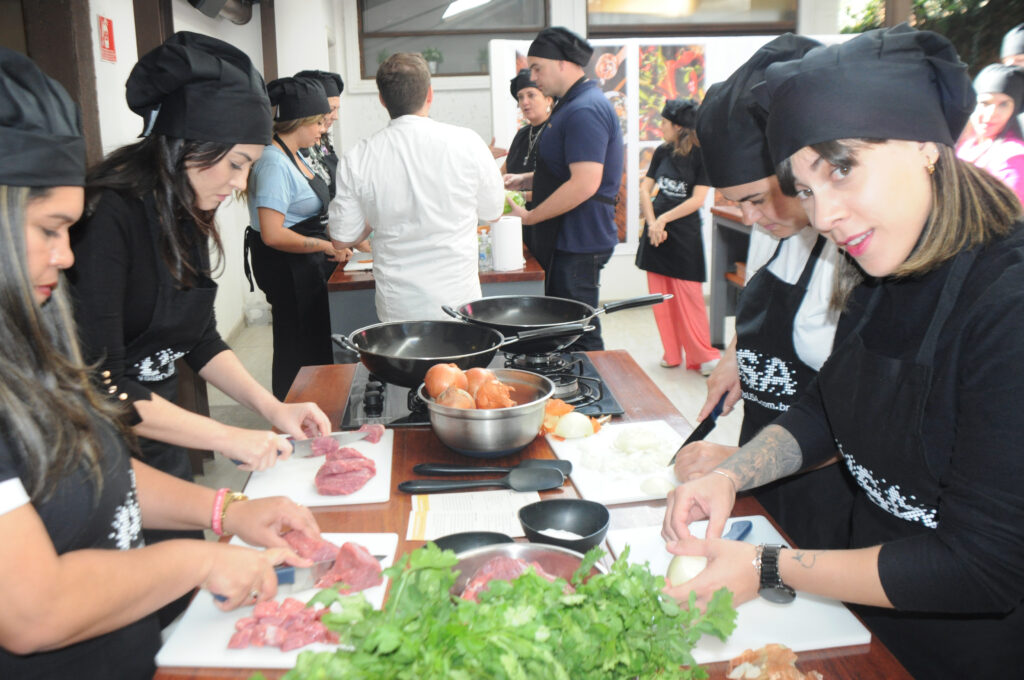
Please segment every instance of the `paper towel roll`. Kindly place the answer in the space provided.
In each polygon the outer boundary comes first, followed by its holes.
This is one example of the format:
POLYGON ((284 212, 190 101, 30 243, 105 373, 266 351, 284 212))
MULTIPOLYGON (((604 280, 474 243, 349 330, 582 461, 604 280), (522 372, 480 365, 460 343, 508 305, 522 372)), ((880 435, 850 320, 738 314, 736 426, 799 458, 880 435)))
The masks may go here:
POLYGON ((507 271, 520 269, 524 266, 521 218, 509 215, 501 217, 495 222, 491 224, 490 232, 493 262, 493 270, 498 271, 507 271))

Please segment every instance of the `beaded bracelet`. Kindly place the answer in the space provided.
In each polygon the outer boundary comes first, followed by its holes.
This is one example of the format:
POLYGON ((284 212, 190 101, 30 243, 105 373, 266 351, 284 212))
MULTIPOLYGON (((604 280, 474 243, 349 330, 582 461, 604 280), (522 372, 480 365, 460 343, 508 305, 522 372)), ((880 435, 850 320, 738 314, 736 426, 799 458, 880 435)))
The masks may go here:
POLYGON ((224 499, 231 489, 225 488, 220 488, 216 493, 213 505, 211 520, 211 528, 214 533, 219 536, 223 535, 223 530, 222 523, 224 499))
POLYGON ((714 469, 710 472, 718 474, 728 479, 732 485, 734 490, 734 493, 738 493, 738 486, 736 482, 732 477, 732 476, 723 471, 719 469, 714 469))

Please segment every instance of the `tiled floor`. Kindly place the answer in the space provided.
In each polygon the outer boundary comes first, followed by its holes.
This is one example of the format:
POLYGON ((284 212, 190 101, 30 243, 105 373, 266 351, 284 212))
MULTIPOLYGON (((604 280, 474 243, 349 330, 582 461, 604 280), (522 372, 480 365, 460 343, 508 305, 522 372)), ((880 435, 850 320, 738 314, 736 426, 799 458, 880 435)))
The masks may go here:
MULTIPOLYGON (((689 371, 680 367, 669 369, 661 367, 662 350, 651 307, 621 311, 601 317, 606 349, 626 349, 685 417, 693 421, 706 398, 705 379, 695 371, 689 371)), ((271 360, 271 327, 267 325, 247 326, 235 337, 229 339, 229 343, 247 368, 262 384, 269 387, 271 360)), ((209 399, 212 417, 219 421, 243 427, 269 427, 261 417, 238 405, 218 390, 209 386, 209 399)), ((214 487, 240 488, 246 477, 235 466, 218 455, 215 460, 206 464, 203 477, 196 480, 214 487)), ((725 444, 736 444, 742 419, 742 406, 738 405, 732 413, 722 418, 707 440, 725 444)), ((732 332, 730 317, 726 336, 731 338, 732 332)), ((628 397, 617 395, 620 401, 628 397)))

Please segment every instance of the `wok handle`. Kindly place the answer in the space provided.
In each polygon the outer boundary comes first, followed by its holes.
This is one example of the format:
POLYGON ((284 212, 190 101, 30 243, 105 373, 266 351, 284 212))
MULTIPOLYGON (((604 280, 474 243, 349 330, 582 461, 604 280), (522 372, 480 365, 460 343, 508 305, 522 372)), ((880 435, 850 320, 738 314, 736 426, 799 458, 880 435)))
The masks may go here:
POLYGON ((450 316, 456 319, 466 321, 473 321, 449 305, 445 304, 441 306, 441 307, 444 312, 450 316))
POLYGON ((494 480, 412 480, 403 482, 398 485, 398 490, 411 494, 418 493, 427 493, 459 490, 480 487, 496 486, 508 488, 507 482, 505 478, 494 480))
POLYGON ((581 335, 585 332, 594 330, 595 326, 582 323, 566 323, 533 330, 524 331, 503 340, 499 347, 519 341, 542 338, 559 337, 574 335, 581 335))
POLYGON ((642 296, 605 304, 601 310, 605 313, 609 313, 626 309, 654 305, 665 301, 672 298, 673 294, 652 294, 650 295, 642 296))
POLYGON ((437 463, 422 463, 414 466, 413 473, 420 475, 456 475, 486 473, 508 473, 511 469, 506 467, 457 465, 437 463))
POLYGON ((331 337, 333 342, 345 349, 359 354, 360 350, 343 334, 332 334, 331 337))

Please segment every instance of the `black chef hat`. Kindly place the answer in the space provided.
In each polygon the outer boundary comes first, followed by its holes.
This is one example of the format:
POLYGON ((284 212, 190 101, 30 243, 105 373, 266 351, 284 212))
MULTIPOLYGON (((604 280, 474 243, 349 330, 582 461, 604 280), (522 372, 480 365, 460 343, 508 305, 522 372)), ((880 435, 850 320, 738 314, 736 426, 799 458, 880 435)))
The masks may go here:
POLYGON ((772 64, 766 69, 766 82, 754 88, 755 95, 768 111, 767 136, 773 160, 778 164, 801 148, 817 143, 848 138, 893 139, 936 142, 952 147, 975 107, 976 99, 965 64, 961 62, 952 44, 935 32, 914 30, 905 23, 892 28, 871 30, 840 44, 816 48, 799 60, 772 64))
POLYGON ((514 99, 517 99, 518 93, 521 89, 529 87, 535 88, 539 90, 537 83, 532 80, 530 69, 522 69, 510 80, 510 91, 514 99))
POLYGON ((584 67, 589 61, 594 50, 588 42, 572 32, 563 27, 549 27, 540 31, 529 47, 527 56, 569 61, 584 67))
POLYGON ((323 87, 327 97, 331 97, 340 96, 344 89, 344 84, 342 78, 338 73, 316 70, 304 70, 295 74, 295 78, 308 78, 318 81, 323 87))
POLYGON ((756 103, 750 87, 764 80, 765 69, 772 63, 797 59, 821 44, 815 40, 787 33, 765 44, 727 79, 709 88, 698 110, 695 129, 699 141, 703 164, 711 186, 730 187, 746 184, 774 175, 775 171, 765 134, 766 114, 756 103))
POLYGON ((666 101, 661 112, 662 117, 684 128, 694 128, 698 103, 695 99, 684 99, 680 98, 666 101))
POLYGON ((977 94, 990 93, 999 93, 1007 95, 1013 99, 1016 113, 1021 112, 1021 106, 1024 101, 1024 69, 1017 67, 1000 64, 991 64, 978 73, 973 82, 974 88, 977 94))
POLYGON ((323 87, 316 79, 285 77, 271 81, 267 86, 271 104, 276 108, 275 121, 284 121, 295 120, 312 116, 329 113, 330 107, 323 87))
POLYGON ((81 134, 80 112, 61 85, 44 74, 32 60, 16 52, 0 47, 0 160, 0 185, 27 187, 84 186, 85 176, 85 144, 81 134))
POLYGON ((145 119, 146 127, 143 136, 154 132, 181 139, 231 143, 270 144, 272 126, 270 105, 263 79, 247 55, 231 45, 215 38, 190 32, 177 32, 161 45, 143 56, 132 70, 126 85, 128 106, 145 119))
POLYGON ((1000 58, 1003 59, 1019 54, 1024 54, 1024 22, 1016 26, 1006 33, 1002 41, 1000 53, 1000 58))

